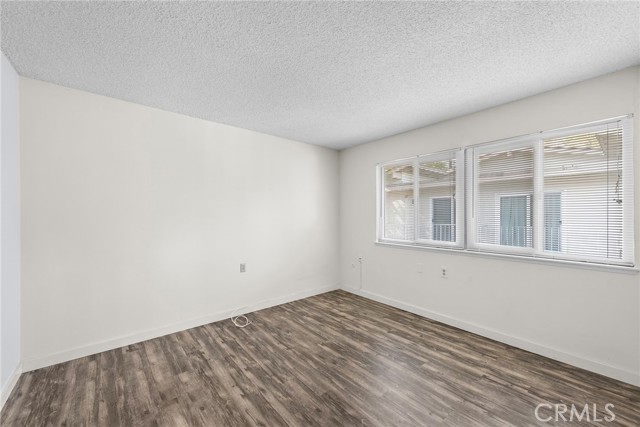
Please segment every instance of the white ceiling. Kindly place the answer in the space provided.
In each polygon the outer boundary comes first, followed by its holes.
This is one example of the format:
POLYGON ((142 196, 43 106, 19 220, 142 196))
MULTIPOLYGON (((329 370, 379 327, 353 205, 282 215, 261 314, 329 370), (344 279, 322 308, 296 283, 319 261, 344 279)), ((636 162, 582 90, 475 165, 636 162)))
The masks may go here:
POLYGON ((2 49, 21 75, 192 116, 306 142, 340 149, 494 106, 640 63, 640 2, 619 2, 347 2, 9 2, 2 2, 2 49))

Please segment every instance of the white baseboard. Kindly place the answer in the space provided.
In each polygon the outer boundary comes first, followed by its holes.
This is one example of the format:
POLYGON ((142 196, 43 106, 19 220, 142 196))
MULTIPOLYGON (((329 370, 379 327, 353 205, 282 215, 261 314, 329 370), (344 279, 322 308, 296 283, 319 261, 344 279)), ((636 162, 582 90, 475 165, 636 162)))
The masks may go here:
POLYGON ((157 328, 86 345, 65 351, 36 358, 23 360, 22 367, 25 372, 45 367, 102 352, 156 338, 229 318, 234 314, 244 314, 324 293, 339 289, 336 284, 324 287, 306 290, 291 294, 250 304, 240 309, 227 310, 202 317, 191 319, 157 328))
POLYGON ((0 411, 3 408, 12 391, 17 383, 20 376, 23 371, 22 368, 22 364, 18 364, 10 376, 7 381, 2 387, 0 394, 0 411))
POLYGON ((479 335, 556 360, 622 381, 633 385, 640 386, 640 373, 627 370, 588 359, 553 348, 522 339, 488 328, 472 323, 456 319, 452 317, 374 293, 343 284, 342 289, 348 292, 409 312, 479 335))

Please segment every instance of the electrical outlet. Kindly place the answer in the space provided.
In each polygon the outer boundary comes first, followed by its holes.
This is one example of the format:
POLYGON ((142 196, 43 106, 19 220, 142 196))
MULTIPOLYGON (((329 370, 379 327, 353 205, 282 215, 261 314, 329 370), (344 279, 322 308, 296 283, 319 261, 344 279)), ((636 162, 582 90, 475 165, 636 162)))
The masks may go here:
POLYGON ((246 265, 245 263, 241 263, 240 266, 240 272, 242 273, 246 272, 246 265))
POLYGON ((441 273, 440 277, 444 279, 446 279, 448 276, 447 268, 443 266, 441 268, 441 273))

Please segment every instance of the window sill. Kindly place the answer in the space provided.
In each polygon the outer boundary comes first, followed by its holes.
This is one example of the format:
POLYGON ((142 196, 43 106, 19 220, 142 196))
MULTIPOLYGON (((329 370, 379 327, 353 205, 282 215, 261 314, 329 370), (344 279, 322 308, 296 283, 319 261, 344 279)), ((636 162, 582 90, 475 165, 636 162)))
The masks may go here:
POLYGON ((406 249, 423 250, 435 252, 474 256, 523 262, 542 264, 591 270, 606 271, 625 274, 636 274, 640 272, 640 269, 632 266, 626 266, 602 264, 587 262, 543 258, 511 254, 507 254, 461 249, 428 246, 416 244, 382 241, 376 241, 375 245, 406 249))

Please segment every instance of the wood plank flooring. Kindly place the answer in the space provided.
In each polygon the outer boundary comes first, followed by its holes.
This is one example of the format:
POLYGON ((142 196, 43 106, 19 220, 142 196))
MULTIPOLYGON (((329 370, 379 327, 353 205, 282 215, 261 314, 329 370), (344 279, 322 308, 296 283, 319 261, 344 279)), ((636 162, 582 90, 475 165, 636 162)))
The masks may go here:
MULTIPOLYGON (((227 320, 22 374, 0 417, 1 426, 399 426, 496 426, 569 425, 640 426, 640 388, 635 387, 392 308, 342 291, 335 291, 250 314, 252 325, 241 330, 227 320), (611 402, 616 421, 537 421, 533 412, 539 403, 576 405, 581 411, 585 404, 596 405, 599 420, 605 416, 604 405, 611 402)), ((554 413, 543 407, 540 415, 550 417, 554 413)))

